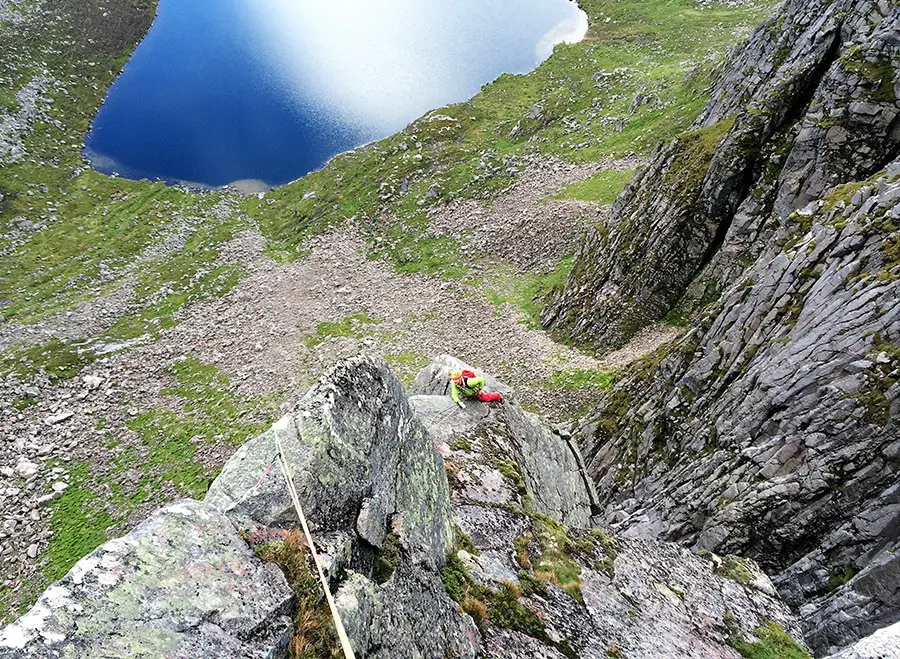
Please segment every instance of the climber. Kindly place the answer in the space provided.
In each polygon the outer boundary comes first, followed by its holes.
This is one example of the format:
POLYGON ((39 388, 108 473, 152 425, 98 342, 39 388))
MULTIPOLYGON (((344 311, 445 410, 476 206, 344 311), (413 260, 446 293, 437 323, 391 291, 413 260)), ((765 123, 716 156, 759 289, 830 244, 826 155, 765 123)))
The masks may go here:
POLYGON ((483 377, 477 377, 475 373, 469 370, 463 370, 450 372, 451 390, 451 399, 462 408, 466 408, 460 397, 460 393, 464 399, 473 398, 482 402, 486 402, 503 401, 503 396, 499 393, 489 393, 482 391, 485 381, 483 377))

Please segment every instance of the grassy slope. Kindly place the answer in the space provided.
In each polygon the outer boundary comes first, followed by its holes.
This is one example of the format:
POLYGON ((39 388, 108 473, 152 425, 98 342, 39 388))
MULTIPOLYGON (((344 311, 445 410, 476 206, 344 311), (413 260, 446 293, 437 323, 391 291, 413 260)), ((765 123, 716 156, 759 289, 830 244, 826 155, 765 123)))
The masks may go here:
MULTIPOLYGON (((20 216, 49 226, 23 240, 0 243, 0 315, 10 322, 30 322, 116 288, 129 268, 135 268, 135 300, 146 308, 124 316, 107 334, 123 339, 171 326, 181 305, 229 289, 242 273, 212 268, 220 245, 247 222, 260 226, 273 256, 290 260, 303 253, 304 240, 354 216, 366 219, 372 256, 386 258, 402 271, 451 275, 446 266, 456 245, 450 237, 425 237, 428 207, 458 197, 489 199, 516 179, 519 160, 528 153, 551 154, 576 162, 635 152, 642 154, 687 128, 706 100, 705 91, 716 60, 742 29, 757 22, 771 4, 768 0, 737 8, 713 6, 699 11, 690 0, 581 0, 593 25, 582 44, 558 47, 552 58, 528 76, 502 76, 469 101, 432 112, 397 134, 363 149, 338 156, 326 168, 264 196, 238 199, 221 192, 197 193, 150 183, 108 178, 83 168, 79 147, 105 91, 150 20, 153 0, 46 0, 47 17, 64 16, 25 30, 0 27, 0 107, 15 112, 18 103, 12 93, 45 69, 60 83, 51 89, 50 122, 38 122, 27 141, 28 159, 0 168, 0 230, 7 234, 20 216), (188 224, 188 241, 165 261, 136 259, 174 223, 188 224), (224 202, 239 203, 248 217, 217 219, 209 210, 224 202), (661 99, 662 107, 644 106, 631 115, 626 109, 638 91, 661 99), (541 109, 538 119, 523 118, 538 103, 541 109), (409 194, 400 193, 405 178, 409 194)), ((261 420, 272 401, 244 400, 230 393, 227 378, 204 364, 191 362, 172 371, 175 386, 167 392, 180 412, 152 410, 135 418, 129 426, 139 435, 140 449, 118 447, 109 435, 110 464, 104 473, 90 473, 86 465, 69 466, 73 485, 50 511, 54 535, 42 573, 16 593, 0 593, 0 619, 32 602, 37 592, 122 525, 130 510, 148 498, 195 492, 212 475, 192 461, 194 440, 225 434, 238 442, 259 427, 231 423, 246 411, 261 420), (138 487, 125 488, 121 476, 130 470, 139 471, 138 487)), ((514 302, 534 321, 542 289, 565 276, 570 258, 548 272, 519 272, 505 264, 490 264, 504 284, 488 294, 498 303, 514 302)), ((64 375, 75 374, 86 356, 60 343, 7 355, 1 368, 22 373, 54 363, 64 375)), ((607 203, 625 177, 604 177, 569 191, 569 196, 607 203)), ((568 387, 570 379, 600 387, 596 374, 576 373, 557 384, 568 387)))
MULTIPOLYGON (((1 244, 0 253, 0 317, 15 322, 31 322, 116 288, 125 269, 172 224, 205 225, 205 248, 212 248, 230 235, 235 227, 226 227, 214 241, 209 209, 224 196, 220 193, 194 193, 156 183, 109 178, 85 168, 80 149, 91 120, 112 81, 151 22, 155 6, 154 0, 87 0, 45 0, 43 17, 25 27, 4 25, 0 29, 0 78, 17 90, 45 71, 52 83, 43 95, 53 99, 46 109, 47 120, 37 121, 25 142, 27 157, 0 167, 0 231, 9 237, 22 218, 47 226, 43 230, 1 244)), ((149 283, 138 293, 150 297, 155 263, 149 262, 137 270, 149 283)), ((190 262, 180 264, 185 281, 189 281, 203 260, 192 254, 190 262)), ((13 93, 0 95, 0 109, 15 113, 20 106, 13 93)))
MULTIPOLYGON (((488 199, 514 182, 522 156, 533 153, 555 155, 571 161, 589 161, 635 153, 648 155, 656 145, 687 129, 706 102, 706 92, 724 49, 764 16, 774 3, 764 0, 737 8, 717 5, 698 10, 692 0, 582 0, 592 26, 581 44, 557 46, 553 56, 530 75, 503 75, 470 100, 432 112, 399 133, 366 148, 338 156, 323 170, 267 194, 263 200, 248 198, 243 206, 269 239, 272 252, 288 260, 303 252, 304 239, 355 216, 367 218, 372 255, 390 260, 401 271, 458 276, 453 257, 458 245, 451 237, 424 236, 428 226, 427 209, 458 197, 488 199), (638 92, 660 101, 628 113, 629 105, 638 92), (537 105, 541 108, 538 119, 525 118, 537 105), (405 180, 408 194, 400 193, 405 180)), ((534 297, 558 280, 565 261, 552 272, 524 273, 484 264, 504 285, 488 294, 520 305, 527 320, 533 320, 534 297)), ((572 197, 606 203, 627 183, 627 177, 616 177, 593 189, 581 187, 572 197)))

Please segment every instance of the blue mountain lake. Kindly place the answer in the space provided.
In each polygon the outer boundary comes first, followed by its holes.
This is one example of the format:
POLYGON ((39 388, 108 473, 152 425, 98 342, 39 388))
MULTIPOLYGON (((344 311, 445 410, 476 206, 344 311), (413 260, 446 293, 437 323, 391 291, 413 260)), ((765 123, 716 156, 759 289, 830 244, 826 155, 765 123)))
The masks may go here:
POLYGON ((467 99, 500 74, 531 71, 550 54, 555 43, 579 41, 588 27, 586 17, 571 0, 161 0, 155 22, 110 90, 86 139, 86 154, 96 169, 130 178, 147 178, 215 186, 240 182, 246 189, 286 183, 322 166, 336 154, 394 133, 428 110, 467 99))

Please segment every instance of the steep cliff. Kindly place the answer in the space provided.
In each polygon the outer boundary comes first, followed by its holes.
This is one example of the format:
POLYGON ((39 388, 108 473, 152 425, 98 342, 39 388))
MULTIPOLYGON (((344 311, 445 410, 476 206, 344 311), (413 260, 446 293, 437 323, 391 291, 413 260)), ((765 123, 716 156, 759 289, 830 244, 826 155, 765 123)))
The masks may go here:
POLYGON ((557 334, 602 348, 618 347, 647 322, 662 317, 680 301, 692 282, 701 300, 720 293, 756 258, 780 228, 799 229, 789 215, 838 184, 864 179, 883 169, 897 154, 900 143, 900 111, 895 86, 900 57, 897 29, 900 11, 887 1, 817 0, 810 2, 785 2, 772 19, 758 28, 745 46, 733 54, 694 130, 682 135, 660 151, 649 166, 637 174, 615 205, 609 221, 590 233, 582 245, 569 279, 544 310, 543 321, 557 334))
POLYGON ((801 611, 808 641, 817 653, 832 652, 900 618, 900 565, 894 555, 900 526, 898 413, 900 409, 900 233, 900 120, 900 11, 893 2, 787 2, 732 57, 695 129, 664 148, 618 200, 609 224, 586 238, 569 280, 544 312, 544 320, 561 335, 603 348, 620 345, 641 326, 677 308, 695 318, 686 334, 635 368, 609 392, 576 433, 610 522, 629 536, 661 537, 699 548, 747 554, 759 560, 787 601, 801 611))

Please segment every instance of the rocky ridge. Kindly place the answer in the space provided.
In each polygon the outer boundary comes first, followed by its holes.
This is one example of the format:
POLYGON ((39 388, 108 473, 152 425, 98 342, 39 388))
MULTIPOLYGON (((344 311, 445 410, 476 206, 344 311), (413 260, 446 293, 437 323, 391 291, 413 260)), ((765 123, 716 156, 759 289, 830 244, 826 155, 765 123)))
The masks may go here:
POLYGON ((63 580, 49 589, 30 612, 0 633, 0 657, 126 656, 137 649, 147 657, 286 657, 310 611, 295 610, 311 604, 296 589, 293 598, 283 575, 249 548, 255 544, 260 555, 297 525, 280 472, 272 468, 276 432, 293 469, 293 480, 303 500, 345 625, 359 657, 603 657, 615 652, 628 657, 737 657, 740 644, 763 643, 773 635, 788 644, 799 628, 788 608, 774 597, 772 584, 749 560, 698 556, 676 545, 607 535, 590 524, 591 492, 579 465, 578 453, 549 423, 520 409, 508 389, 489 377, 489 387, 507 391, 504 405, 470 404, 462 411, 436 389, 444 385, 447 370, 462 363, 442 357, 421 374, 409 398, 383 361, 359 356, 335 367, 320 380, 289 415, 238 451, 209 490, 205 502, 181 501, 163 508, 125 537, 108 542, 77 564, 63 580), (734 579, 734 565, 748 578, 734 579))
POLYGON ((896 544, 900 524, 897 422, 900 405, 900 263, 897 252, 900 211, 900 101, 900 8, 885 2, 820 0, 815 2, 787 2, 734 54, 695 129, 664 148, 616 202, 610 221, 585 239, 570 278, 544 313, 544 320, 560 334, 604 348, 618 346, 643 325, 672 311, 697 314, 686 335, 633 369, 602 400, 576 433, 602 502, 606 521, 630 537, 661 537, 701 549, 750 555, 772 574, 780 594, 801 612, 807 640, 818 655, 831 653, 900 618, 896 544))
POLYGON ((544 311, 543 321, 558 334, 602 348, 617 347, 648 322, 665 316, 692 285, 698 300, 726 289, 752 263, 794 212, 838 184, 862 180, 880 171, 896 156, 900 141, 896 84, 900 58, 900 9, 883 0, 816 0, 812 2, 787 2, 732 56, 695 128, 661 149, 649 166, 639 171, 614 206, 611 218, 585 238, 568 281, 544 311))

